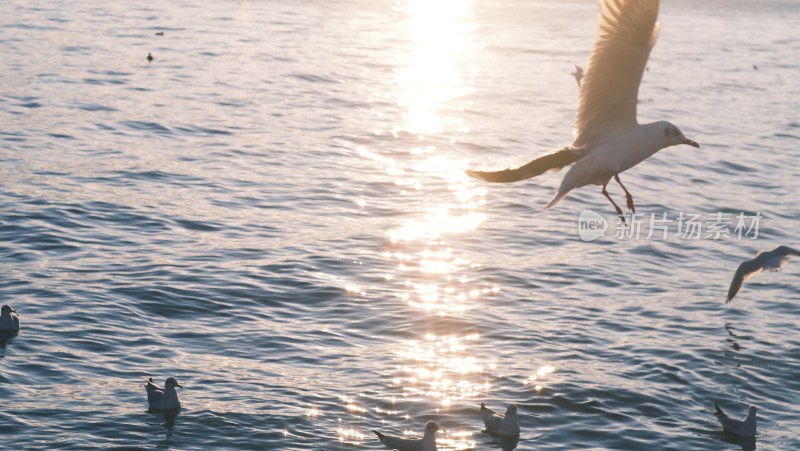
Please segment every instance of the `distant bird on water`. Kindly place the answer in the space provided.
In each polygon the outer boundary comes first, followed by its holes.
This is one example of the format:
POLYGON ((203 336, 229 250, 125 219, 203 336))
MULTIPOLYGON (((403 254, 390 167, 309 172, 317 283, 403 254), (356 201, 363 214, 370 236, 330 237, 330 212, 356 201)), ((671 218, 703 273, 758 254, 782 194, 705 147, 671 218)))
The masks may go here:
POLYGON ((495 171, 466 170, 467 174, 474 178, 490 182, 506 183, 527 179, 574 163, 563 179, 555 195, 545 208, 553 207, 574 189, 591 184, 600 185, 602 193, 611 203, 619 216, 624 219, 622 211, 610 196, 606 188, 612 177, 625 191, 628 208, 635 213, 633 197, 620 180, 619 174, 645 160, 663 148, 681 144, 699 147, 696 142, 685 137, 678 127, 664 120, 644 125, 637 122, 637 101, 639 85, 651 50, 657 39, 659 27, 657 20, 659 0, 601 0, 598 35, 584 76, 581 81, 574 132, 574 140, 569 146, 544 154, 517 168, 495 171))
POLYGON ((175 410, 181 408, 181 404, 175 387, 183 388, 174 377, 170 377, 165 380, 165 385, 163 389, 155 385, 152 378, 148 378, 145 386, 147 393, 149 408, 153 410, 175 410))
POLYGON ((146 59, 149 61, 147 62, 152 62, 154 59, 150 52, 149 52, 146 59))
POLYGON ((156 32, 155 35, 160 36, 164 36, 164 32, 162 31, 158 32, 156 32))
POLYGON ((800 256, 800 252, 789 247, 785 246, 780 246, 768 252, 758 252, 755 258, 741 263, 735 273, 728 291, 726 303, 731 301, 741 288, 746 280, 757 272, 764 271, 781 271, 782 267, 789 261, 790 256, 800 256))
POLYGON ((579 89, 581 85, 581 81, 584 75, 584 71, 583 70, 580 66, 576 65, 575 64, 576 71, 570 74, 576 79, 576 81, 579 89))
POLYGON ((515 404, 511 403, 507 405, 507 409, 505 415, 501 415, 486 407, 484 403, 481 403, 481 413, 486 428, 485 431, 489 434, 506 438, 514 438, 520 436, 520 430, 517 415, 517 408, 515 404))
POLYGON ((729 418, 715 402, 715 415, 722 426, 724 430, 739 437, 746 438, 752 438, 756 436, 757 430, 757 417, 756 419, 757 410, 755 406, 749 406, 746 417, 742 420, 729 418))
POLYGON ((373 430, 381 442, 387 449, 401 451, 436 451, 437 447, 435 437, 435 433, 440 430, 446 432, 434 421, 430 421, 426 424, 423 438, 419 439, 407 439, 396 437, 387 436, 375 430, 373 430))
POLYGON ((8 305, 3 305, 0 311, 0 332, 15 332, 19 331, 20 327, 20 319, 16 312, 13 308, 8 305))

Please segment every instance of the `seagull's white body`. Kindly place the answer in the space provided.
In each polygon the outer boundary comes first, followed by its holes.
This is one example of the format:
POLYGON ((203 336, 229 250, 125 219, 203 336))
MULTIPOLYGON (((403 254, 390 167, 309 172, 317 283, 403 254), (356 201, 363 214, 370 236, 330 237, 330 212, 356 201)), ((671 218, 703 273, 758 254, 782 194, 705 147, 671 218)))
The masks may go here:
POLYGON ((484 403, 481 403, 481 413, 486 428, 485 432, 497 436, 509 438, 514 438, 520 436, 520 430, 518 422, 516 405, 512 403, 508 405, 505 415, 501 415, 486 407, 484 403))
POLYGON ((486 427, 486 431, 490 434, 502 437, 519 437, 519 421, 517 418, 517 408, 516 404, 509 404, 506 408, 506 414, 502 415, 487 407, 481 402, 481 415, 483 418, 483 423, 486 427))
POLYGON ((727 296, 727 302, 730 302, 740 289, 745 281, 757 272, 766 271, 780 271, 789 260, 790 256, 796 256, 800 257, 800 252, 786 246, 780 246, 768 252, 758 252, 755 258, 741 263, 733 277, 727 296))
POLYGON ((181 387, 173 377, 166 379, 164 388, 163 389, 155 385, 150 377, 146 383, 145 386, 147 392, 149 408, 153 410, 175 410, 181 408, 181 404, 175 387, 181 387))
POLYGON ((19 331, 20 327, 20 319, 15 310, 7 305, 3 305, 0 311, 0 332, 15 332, 19 331))
POLYGON ((743 420, 729 418, 715 402, 715 414, 724 430, 739 437, 746 438, 752 438, 756 436, 757 430, 757 421, 756 416, 757 410, 753 405, 748 408, 748 412, 746 416, 743 420))
POLYGON ((552 208, 572 190, 588 184, 605 185, 612 177, 634 166, 648 158, 663 148, 661 140, 665 127, 669 126, 668 122, 662 121, 655 123, 635 126, 623 131, 617 136, 598 146, 575 163, 565 175, 559 188, 554 197, 545 208, 552 208), (631 153, 630 149, 637 149, 631 153))
POLYGON ((537 176, 547 171, 557 170, 574 163, 546 208, 553 207, 572 190, 590 184, 602 186, 602 192, 614 206, 619 215, 623 213, 606 191, 606 186, 613 177, 625 190, 628 208, 634 212, 632 197, 619 179, 619 174, 645 160, 661 149, 680 144, 700 147, 697 143, 685 137, 677 127, 665 121, 643 124, 637 122, 637 102, 639 85, 651 50, 657 39, 659 28, 657 21, 659 0, 601 0, 598 35, 587 68, 580 81, 580 92, 574 131, 575 137, 570 145, 541 156, 520 167, 498 171, 466 171, 474 178, 491 182, 512 182, 537 176))
POLYGON ((429 421, 426 425, 423 438, 419 439, 407 439, 396 437, 387 436, 377 431, 373 430, 381 442, 387 449, 401 451, 436 451, 437 447, 435 439, 435 432, 442 430, 437 423, 433 421, 429 421))

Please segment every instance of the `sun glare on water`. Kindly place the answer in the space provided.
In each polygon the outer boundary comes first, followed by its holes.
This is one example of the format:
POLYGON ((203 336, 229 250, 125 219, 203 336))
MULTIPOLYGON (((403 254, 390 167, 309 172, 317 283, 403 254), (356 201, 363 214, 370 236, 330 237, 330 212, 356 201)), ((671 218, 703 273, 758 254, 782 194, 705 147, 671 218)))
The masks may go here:
MULTIPOLYGON (((391 181, 396 191, 391 207, 397 211, 397 221, 388 229, 384 259, 395 266, 383 277, 412 316, 444 319, 461 316, 479 304, 483 297, 495 295, 500 289, 492 284, 475 280, 474 274, 479 266, 460 249, 459 241, 476 231, 485 220, 486 189, 474 183, 463 172, 467 162, 448 156, 449 146, 471 131, 464 120, 463 111, 471 91, 472 78, 479 72, 473 63, 476 46, 473 2, 467 0, 407 0, 393 5, 408 35, 408 46, 402 48, 397 58, 398 67, 393 82, 394 92, 386 96, 395 99, 402 112, 386 134, 396 138, 389 149, 360 147, 355 152, 391 181)), ((464 403, 473 404, 490 389, 487 363, 470 348, 480 340, 475 332, 423 330, 421 336, 399 343, 393 370, 379 406, 368 410, 380 415, 388 423, 406 428, 410 435, 420 436, 422 427, 410 416, 412 404, 425 403, 439 412, 446 412, 464 403)), ((449 430, 436 435, 440 449, 473 449, 472 432, 444 427, 449 430)), ((364 415, 361 404, 349 399, 345 407, 351 415, 364 415)), ((358 441, 345 430, 341 435, 343 441, 358 441)), ((358 205, 370 205, 369 201, 358 197, 358 205)))
POLYGON ((470 19, 472 8, 471 2, 464 0, 409 0, 408 2, 396 4, 396 8, 405 13, 412 44, 412 50, 400 57, 401 69, 395 81, 399 88, 398 103, 406 109, 405 124, 398 128, 414 134, 430 134, 443 131, 447 127, 464 128, 462 119, 454 116, 442 117, 440 110, 443 104, 465 95, 471 91, 464 79, 476 70, 470 68, 465 72, 460 61, 473 51, 474 44, 470 38, 475 26, 470 19))

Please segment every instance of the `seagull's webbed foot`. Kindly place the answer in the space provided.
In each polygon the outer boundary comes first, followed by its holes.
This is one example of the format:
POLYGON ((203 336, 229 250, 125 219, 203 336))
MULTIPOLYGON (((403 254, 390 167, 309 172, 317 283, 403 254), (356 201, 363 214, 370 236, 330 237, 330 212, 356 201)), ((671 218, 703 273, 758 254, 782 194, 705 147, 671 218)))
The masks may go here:
POLYGON ((610 196, 606 188, 606 185, 603 185, 602 192, 603 195, 610 201, 614 208, 615 208, 616 212, 624 224, 626 221, 623 212, 619 206, 618 206, 610 196))
POLYGON ((614 178, 624 191, 626 195, 626 201, 627 207, 631 212, 635 214, 635 208, 632 195, 630 193, 622 183, 618 175, 619 174, 615 174, 614 178))

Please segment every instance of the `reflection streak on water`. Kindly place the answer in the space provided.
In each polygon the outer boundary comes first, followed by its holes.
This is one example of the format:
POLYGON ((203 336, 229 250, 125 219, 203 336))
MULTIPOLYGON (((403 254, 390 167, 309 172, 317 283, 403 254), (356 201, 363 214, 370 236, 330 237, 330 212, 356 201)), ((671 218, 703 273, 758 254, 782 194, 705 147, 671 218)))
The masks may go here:
POLYGON ((456 400, 475 399, 488 389, 489 383, 479 379, 484 370, 484 365, 474 356, 469 354, 467 344, 480 339, 476 333, 460 338, 453 336, 438 337, 428 333, 423 340, 407 342, 398 356, 407 363, 402 369, 402 376, 393 378, 393 383, 403 390, 403 396, 419 396, 436 400, 440 407, 447 408, 456 400))
MULTIPOLYGON (((477 266, 447 241, 455 237, 473 232, 487 217, 480 210, 485 204, 486 188, 476 186, 463 173, 466 162, 448 158, 434 145, 420 145, 427 134, 453 143, 452 134, 469 132, 455 103, 471 91, 467 82, 476 72, 469 61, 476 46, 473 41, 472 3, 468 0, 409 0, 395 5, 395 9, 405 16, 411 41, 411 50, 401 56, 395 84, 397 91, 393 95, 405 112, 403 119, 392 131, 396 137, 405 132, 415 136, 416 141, 404 155, 383 156, 378 149, 356 148, 357 155, 377 164, 390 177, 402 196, 414 199, 422 197, 420 205, 408 211, 406 217, 388 232, 389 247, 382 257, 396 263, 395 269, 384 276, 398 285, 399 297, 413 310, 428 315, 444 316, 459 315, 475 306, 481 296, 498 293, 499 287, 477 286, 471 276, 477 266)), ((419 339, 404 342, 397 354, 400 363, 398 373, 392 376, 391 389, 386 395, 387 405, 375 409, 375 413, 394 423, 398 420, 413 421, 406 409, 395 406, 398 398, 405 402, 433 401, 437 411, 450 408, 455 402, 472 401, 486 392, 490 386, 484 374, 487 365, 470 351, 469 346, 480 338, 477 334, 454 332, 439 336, 431 333, 419 339)), ((471 432, 455 430, 437 435, 437 441, 442 449, 474 449, 471 432)), ((343 398, 347 412, 359 415, 365 412, 352 400, 343 398)), ((408 435, 419 436, 418 424, 406 424, 408 435)), ((344 429, 340 434, 341 441, 359 441, 344 429)))
MULTIPOLYGON (((401 168, 394 161, 382 160, 387 166, 387 173, 395 178, 395 183, 406 195, 408 190, 421 191, 444 184, 452 198, 428 203, 388 233, 392 249, 384 255, 397 262, 396 272, 387 276, 387 280, 398 280, 402 285, 400 296, 411 308, 439 316, 458 315, 474 306, 480 295, 499 291, 496 287, 475 287, 469 273, 477 266, 446 241, 450 237, 474 231, 487 217, 479 210, 485 203, 486 190, 473 184, 463 173, 464 162, 440 155, 436 145, 413 146, 409 151, 412 162, 401 168)), ((448 116, 441 112, 443 106, 469 93, 465 79, 475 72, 465 61, 474 45, 471 33, 475 28, 470 19, 472 7, 471 2, 454 0, 435 2, 424 0, 410 0, 402 9, 407 16, 414 47, 404 60, 396 82, 399 89, 398 102, 406 110, 405 123, 393 131, 404 130, 414 135, 437 134, 469 131, 452 107, 448 116)), ((476 334, 439 336, 429 333, 423 339, 406 341, 398 356, 401 362, 399 373, 391 381, 401 398, 415 400, 422 398, 435 402, 437 409, 449 409, 454 402, 476 399, 490 387, 483 374, 486 365, 467 348, 480 337, 476 334)), ((474 446, 469 432, 450 432, 438 440, 442 446, 454 449, 466 449, 474 446)))
MULTIPOLYGON (((468 131, 459 117, 442 117, 439 110, 443 105, 470 92, 471 88, 465 84, 462 60, 472 52, 475 46, 471 36, 475 26, 471 19, 472 4, 467 0, 410 0, 396 7, 407 15, 407 24, 413 47, 409 53, 401 56, 399 72, 395 82, 399 88, 398 102, 406 111, 404 129, 413 134, 431 134, 441 132, 448 126, 454 126, 461 131, 468 131)), ((467 75, 476 72, 470 68, 467 75)))

